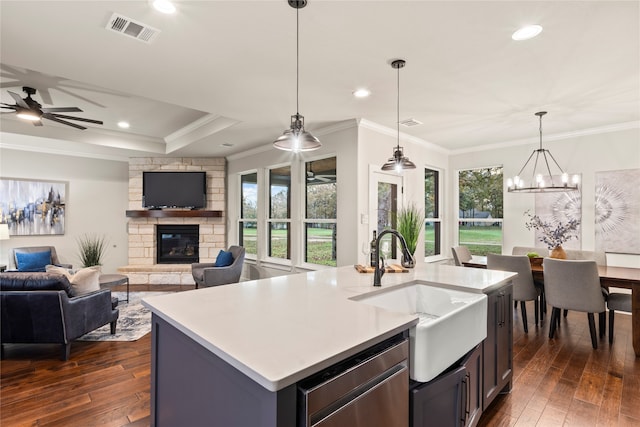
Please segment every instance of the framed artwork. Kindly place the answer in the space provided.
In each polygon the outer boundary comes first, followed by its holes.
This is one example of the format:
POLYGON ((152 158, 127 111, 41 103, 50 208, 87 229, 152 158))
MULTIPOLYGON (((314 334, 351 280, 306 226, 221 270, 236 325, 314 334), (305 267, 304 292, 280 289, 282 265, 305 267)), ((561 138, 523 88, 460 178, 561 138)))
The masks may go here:
POLYGON ((59 181, 44 181, 4 178, 0 178, 0 222, 9 224, 9 235, 17 235, 23 236, 34 235, 64 235, 65 229, 66 190, 67 183, 59 181))
POLYGON ((640 198, 640 169, 629 169, 616 171, 596 172, 595 177, 595 245, 597 250, 613 253, 634 254, 640 254, 640 198))
MULTIPOLYGON (((560 222, 565 223, 572 219, 582 222, 582 205, 580 188, 577 190, 562 192, 535 193, 535 214, 539 216, 542 221, 556 224, 560 222)), ((570 239, 561 246, 565 249, 581 249, 581 237, 582 227, 580 224, 575 233, 575 237, 570 239)), ((541 233, 538 229, 535 233, 536 244, 539 245, 541 233)), ((554 180, 560 181, 560 176, 554 176, 554 180)))

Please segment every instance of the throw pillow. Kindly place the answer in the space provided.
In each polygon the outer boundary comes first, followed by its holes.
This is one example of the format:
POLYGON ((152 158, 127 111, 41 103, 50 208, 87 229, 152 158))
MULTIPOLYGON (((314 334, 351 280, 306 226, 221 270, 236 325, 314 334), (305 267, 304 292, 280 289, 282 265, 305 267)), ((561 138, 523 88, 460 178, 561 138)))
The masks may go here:
POLYGON ((76 295, 81 295, 94 292, 100 289, 99 280, 100 270, 99 266, 90 267, 79 269, 73 275, 68 269, 51 265, 46 268, 46 273, 51 273, 60 274, 66 276, 74 290, 76 295))
POLYGON ((16 252, 15 254, 17 266, 18 271, 25 272, 36 272, 40 271, 44 273, 46 265, 51 264, 51 250, 47 251, 26 253, 28 252, 16 252))
POLYGON ((231 252, 229 251, 220 250, 220 251, 216 259, 215 266, 216 267, 223 267, 230 266, 233 262, 233 256, 231 252))

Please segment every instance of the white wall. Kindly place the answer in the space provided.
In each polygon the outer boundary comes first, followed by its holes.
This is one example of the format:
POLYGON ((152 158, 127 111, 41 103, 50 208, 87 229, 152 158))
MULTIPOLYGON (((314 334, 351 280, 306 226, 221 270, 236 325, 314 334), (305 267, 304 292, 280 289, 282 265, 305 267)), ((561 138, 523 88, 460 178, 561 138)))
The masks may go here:
MULTIPOLYGON (((562 140, 548 141, 543 138, 543 147, 549 149, 562 168, 570 174, 576 173, 581 174, 582 214, 582 233, 581 238, 583 250, 595 250, 594 206, 595 196, 595 172, 640 168, 640 129, 629 129, 613 132, 570 137, 562 140)), ((488 166, 503 165, 504 180, 517 174, 533 150, 538 148, 538 141, 530 144, 510 146, 451 155, 449 181, 455 185, 457 170, 468 169, 488 166)), ((513 246, 536 246, 533 231, 526 230, 524 212, 529 209, 534 212, 534 194, 507 193, 505 188, 504 206, 503 249, 504 253, 510 253, 513 246)), ((607 261, 609 265, 640 267, 640 255, 607 254, 607 261)), ((451 209, 455 209, 455 200, 451 200, 451 209)))
MULTIPOLYGON (((362 121, 359 126, 358 141, 358 156, 357 160, 358 174, 358 216, 369 213, 368 209, 370 201, 369 186, 369 168, 379 170, 382 165, 392 156, 394 147, 398 145, 397 136, 397 130, 382 127, 370 122, 362 121)), ((418 142, 401 133, 400 145, 404 148, 404 155, 417 165, 415 169, 402 172, 404 189, 403 198, 398 202, 402 205, 414 203, 419 207, 424 207, 424 169, 427 167, 441 171, 441 179, 445 179, 447 173, 448 155, 444 150, 436 146, 422 142, 418 142)), ((358 242, 362 243, 371 241, 371 234, 375 227, 375 218, 369 218, 369 224, 362 224, 358 221, 358 242)), ((424 258, 424 240, 422 236, 418 241, 415 257, 419 260, 424 258)), ((443 255, 447 255, 448 248, 451 244, 445 239, 442 248, 443 255)), ((444 202, 448 197, 448 189, 445 184, 442 195, 444 202)), ((443 235, 448 236, 446 229, 451 225, 445 221, 443 235)), ((443 218, 447 218, 450 213, 446 209, 443 213, 443 218)))
POLYGON ((68 182, 67 187, 65 219, 65 235, 56 236, 16 236, 0 243, 0 264, 8 264, 8 251, 13 247, 46 245, 55 246, 62 263, 71 263, 76 267, 80 267, 78 252, 77 238, 86 233, 105 235, 108 241, 108 247, 104 260, 103 273, 115 273, 117 268, 127 264, 127 236, 125 212, 127 208, 128 192, 128 162, 123 162, 56 155, 6 149, 0 149, 0 177, 7 178, 36 179, 68 182))

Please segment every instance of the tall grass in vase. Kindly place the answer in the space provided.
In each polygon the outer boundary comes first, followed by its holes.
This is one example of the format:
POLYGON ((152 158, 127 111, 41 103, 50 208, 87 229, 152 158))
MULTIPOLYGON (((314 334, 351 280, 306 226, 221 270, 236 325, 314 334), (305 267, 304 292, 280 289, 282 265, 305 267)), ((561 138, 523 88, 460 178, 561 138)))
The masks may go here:
POLYGON ((102 265, 102 260, 107 248, 107 242, 105 236, 101 236, 93 234, 85 234, 77 239, 79 250, 79 256, 83 267, 100 266, 102 265))
POLYGON ((417 244, 424 222, 424 213, 414 204, 412 203, 400 209, 397 214, 397 230, 404 238, 407 244, 408 249, 412 255, 416 252, 417 244))

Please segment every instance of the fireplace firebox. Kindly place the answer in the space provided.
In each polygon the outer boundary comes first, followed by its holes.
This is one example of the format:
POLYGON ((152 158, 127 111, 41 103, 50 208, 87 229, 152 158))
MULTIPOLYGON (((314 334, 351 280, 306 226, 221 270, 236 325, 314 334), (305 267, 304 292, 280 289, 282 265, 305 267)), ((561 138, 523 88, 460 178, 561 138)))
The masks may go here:
POLYGON ((199 262, 199 225, 156 225, 156 239, 157 243, 156 256, 156 260, 157 264, 182 264, 195 263, 199 262))

